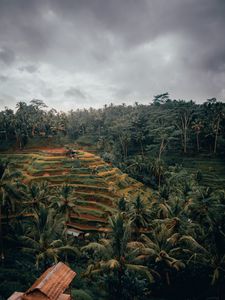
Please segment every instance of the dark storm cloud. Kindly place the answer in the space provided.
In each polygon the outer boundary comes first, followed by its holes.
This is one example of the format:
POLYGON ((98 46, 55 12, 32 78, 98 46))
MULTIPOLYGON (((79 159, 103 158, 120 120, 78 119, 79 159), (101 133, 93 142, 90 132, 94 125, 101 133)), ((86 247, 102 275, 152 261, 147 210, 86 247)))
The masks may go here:
POLYGON ((44 96, 47 104, 63 109, 63 101, 67 103, 67 107, 73 104, 75 98, 79 99, 80 106, 94 103, 96 107, 103 105, 107 100, 117 102, 141 100, 149 102, 153 95, 166 90, 171 93, 171 97, 194 99, 201 101, 209 97, 225 98, 225 0, 111 0, 8 0, 0 0, 0 76, 10 77, 10 81, 5 79, 4 86, 0 91, 0 98, 6 97, 27 99, 40 97, 44 96), (87 102, 91 95, 93 101, 87 102))

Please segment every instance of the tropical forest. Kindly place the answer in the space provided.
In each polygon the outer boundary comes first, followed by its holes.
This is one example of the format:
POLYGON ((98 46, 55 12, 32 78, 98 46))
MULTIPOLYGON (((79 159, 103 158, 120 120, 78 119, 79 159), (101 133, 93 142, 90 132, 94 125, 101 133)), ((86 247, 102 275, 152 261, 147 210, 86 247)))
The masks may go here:
POLYGON ((69 289, 73 300, 209 300, 225 300, 225 103, 219 99, 212 98, 200 103, 191 100, 173 99, 169 92, 155 95, 147 104, 136 102, 132 104, 107 104, 99 108, 80 108, 63 111, 50 108, 43 100, 19 101, 14 109, 6 107, 0 111, 0 299, 6 300, 16 291, 25 292, 44 271, 58 262, 63 262, 77 273, 69 289))

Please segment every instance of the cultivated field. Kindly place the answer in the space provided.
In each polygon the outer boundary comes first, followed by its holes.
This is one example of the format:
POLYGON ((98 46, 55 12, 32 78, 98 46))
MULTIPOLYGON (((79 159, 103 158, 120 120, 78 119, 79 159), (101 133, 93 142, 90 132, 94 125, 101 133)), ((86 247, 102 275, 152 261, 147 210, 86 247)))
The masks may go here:
POLYGON ((72 187, 76 200, 78 214, 71 214, 71 220, 70 227, 89 232, 96 231, 107 231, 107 217, 115 212, 116 203, 119 198, 124 197, 128 199, 138 193, 149 194, 152 190, 145 188, 143 184, 131 178, 126 174, 122 173, 120 170, 105 162, 99 157, 91 153, 77 150, 77 155, 73 158, 66 155, 67 150, 63 148, 41 148, 29 149, 18 152, 0 154, 0 159, 4 159, 9 161, 14 164, 15 169, 19 169, 22 173, 22 181, 26 184, 33 182, 48 181, 50 189, 54 189, 62 184, 66 184, 72 187))

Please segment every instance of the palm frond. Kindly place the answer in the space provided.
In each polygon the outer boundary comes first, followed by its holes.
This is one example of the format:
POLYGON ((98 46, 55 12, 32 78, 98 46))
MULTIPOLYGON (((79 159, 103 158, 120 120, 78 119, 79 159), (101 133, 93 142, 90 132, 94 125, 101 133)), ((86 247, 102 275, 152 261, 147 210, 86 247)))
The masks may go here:
POLYGON ((113 259, 109 259, 111 260, 108 260, 105 264, 106 267, 112 270, 117 269, 119 269, 120 265, 121 264, 117 261, 119 260, 113 259))
POLYGON ((127 269, 133 271, 134 271, 145 276, 149 281, 151 283, 153 283, 155 281, 153 276, 150 271, 149 271, 147 267, 141 265, 127 264, 126 265, 127 269))
POLYGON ((103 245, 99 243, 95 242, 92 242, 87 245, 81 248, 82 251, 90 251, 90 250, 98 252, 103 253, 106 251, 106 247, 103 245))
POLYGON ((194 238, 190 236, 185 235, 181 237, 180 240, 181 244, 183 241, 183 243, 188 245, 191 249, 196 250, 202 251, 203 252, 207 252, 207 250, 197 242, 194 238))

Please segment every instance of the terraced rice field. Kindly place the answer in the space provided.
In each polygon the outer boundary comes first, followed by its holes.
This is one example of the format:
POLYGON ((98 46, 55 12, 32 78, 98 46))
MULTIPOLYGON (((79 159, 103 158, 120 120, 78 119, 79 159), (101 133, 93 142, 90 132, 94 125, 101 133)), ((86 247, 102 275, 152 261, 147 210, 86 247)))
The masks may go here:
POLYGON ((172 155, 167 157, 167 159, 176 161, 181 165, 189 172, 195 175, 197 171, 201 171, 202 176, 202 180, 201 184, 205 186, 208 186, 214 189, 224 189, 225 187, 225 160, 221 158, 217 157, 212 157, 204 155, 201 155, 193 157, 184 157, 174 156, 172 155))
POLYGON ((105 162, 99 157, 92 153, 81 151, 78 152, 74 159, 66 155, 66 149, 62 148, 37 148, 15 153, 10 153, 0 154, 0 158, 7 159, 13 163, 18 170, 22 171, 23 177, 22 179, 24 183, 37 182, 45 180, 49 182, 50 188, 54 188, 63 183, 65 183, 73 187, 74 193, 77 199, 77 206, 78 214, 72 214, 70 226, 79 230, 91 232, 96 231, 100 231, 104 232, 108 230, 107 225, 108 216, 115 212, 116 202, 121 196, 129 197, 140 191, 144 193, 151 193, 151 190, 145 188, 142 183, 138 182, 122 172, 118 169, 105 162))
POLYGON ((210 158, 201 157, 197 158, 193 159, 195 160, 188 159, 184 160, 183 164, 186 169, 192 173, 196 173, 196 170, 200 170, 202 173, 202 184, 206 186, 209 186, 215 189, 224 189, 225 187, 225 161, 221 159, 217 158, 210 158))
POLYGON ((188 173, 196 175, 199 170, 202 176, 200 184, 204 186, 209 187, 216 190, 219 189, 225 189, 225 158, 221 156, 222 157, 216 156, 211 154, 211 155, 203 153, 199 153, 198 155, 186 156, 182 155, 178 153, 168 153, 164 158, 165 162, 169 165, 173 165, 177 164, 180 165, 188 171, 188 173))

